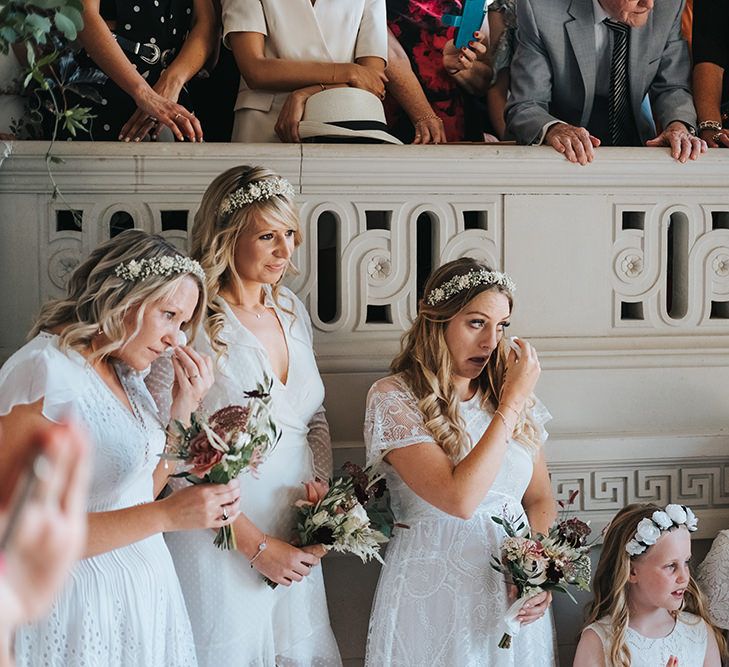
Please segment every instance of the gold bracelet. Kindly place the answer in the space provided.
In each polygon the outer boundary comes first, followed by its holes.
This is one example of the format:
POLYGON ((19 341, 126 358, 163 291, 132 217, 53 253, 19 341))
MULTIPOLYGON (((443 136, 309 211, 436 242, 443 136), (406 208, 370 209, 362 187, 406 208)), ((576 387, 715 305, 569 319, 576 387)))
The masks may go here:
POLYGON ((427 120, 431 120, 431 119, 440 121, 442 123, 442 119, 436 114, 432 113, 420 117, 416 119, 415 118, 414 124, 417 124, 423 121, 427 120))
POLYGON ((500 417, 506 432, 507 438, 506 436, 507 443, 513 433, 513 425, 510 429, 505 416, 498 408, 494 413, 500 417))
POLYGON ((499 409, 504 408, 511 410, 515 415, 518 419, 520 413, 515 408, 510 405, 505 403, 504 405, 499 404, 499 409))
POLYGON ((722 123, 719 121, 707 120, 699 122, 697 127, 699 131, 707 130, 709 129, 718 132, 722 131, 722 123))

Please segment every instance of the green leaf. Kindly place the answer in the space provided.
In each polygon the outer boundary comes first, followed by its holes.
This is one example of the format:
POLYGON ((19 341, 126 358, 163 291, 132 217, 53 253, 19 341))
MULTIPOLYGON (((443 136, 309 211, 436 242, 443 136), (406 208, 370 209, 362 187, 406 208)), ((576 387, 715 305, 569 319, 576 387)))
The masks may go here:
POLYGON ((76 39, 77 35, 77 28, 73 21, 65 15, 59 12, 55 16, 54 21, 56 26, 64 35, 68 40, 72 41, 76 39))
POLYGON ((77 31, 82 30, 84 25, 81 11, 73 7, 65 6, 59 10, 62 15, 72 21, 77 31))
POLYGON ((26 16, 25 23, 26 25, 31 27, 35 31, 41 31, 44 33, 48 33, 51 29, 51 22, 48 17, 38 14, 33 13, 26 16))
POLYGON ((0 39, 10 44, 15 43, 19 38, 18 34, 13 28, 8 25, 3 25, 0 28, 0 39))

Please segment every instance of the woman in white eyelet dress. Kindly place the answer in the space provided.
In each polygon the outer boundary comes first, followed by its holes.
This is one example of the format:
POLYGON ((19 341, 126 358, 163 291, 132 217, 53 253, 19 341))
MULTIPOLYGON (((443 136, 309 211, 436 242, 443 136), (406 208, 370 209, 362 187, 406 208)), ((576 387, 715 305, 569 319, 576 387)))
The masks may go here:
MULTIPOLYGON (((136 665, 181 667, 196 665, 191 629, 177 577, 161 533, 137 542, 78 562, 49 614, 41 621, 19 629, 14 643, 18 667, 96 667, 136 665)), ((70 411, 84 424, 94 444, 92 476, 87 506, 89 512, 105 512, 152 500, 153 473, 166 441, 154 403, 140 374, 118 364, 117 373, 135 411, 134 416, 123 406, 79 353, 71 351, 65 354, 57 348, 58 336, 42 332, 9 359, 0 375, 0 414, 6 414, 16 405, 30 404, 43 397, 43 415, 52 421, 60 421, 70 411)))
POLYGON ((193 629, 200 667, 341 667, 341 660, 329 619, 318 546, 300 548, 289 544, 295 536, 295 501, 305 497, 303 483, 317 476, 326 479, 331 475, 331 444, 323 407, 324 387, 315 362, 310 318, 299 298, 279 284, 301 239, 291 185, 266 168, 239 166, 220 174, 207 188, 195 218, 192 236, 192 254, 202 265, 208 277, 208 316, 195 342, 196 349, 215 358, 215 383, 202 404, 205 412, 246 401, 243 393, 272 378, 272 417, 283 432, 277 446, 258 469, 258 476, 241 476, 241 515, 234 525, 238 551, 221 551, 214 546, 209 531, 166 536, 182 586, 193 629), (264 582, 264 575, 279 584, 274 590, 264 582))
POLYGON ((32 330, 36 336, 9 358, 0 371, 0 425, 6 433, 20 432, 46 420, 57 422, 71 417, 86 428, 93 446, 87 510, 89 526, 84 558, 77 562, 46 617, 17 630, 14 649, 17 667, 193 667, 197 664, 191 627, 172 560, 160 531, 222 527, 221 508, 227 507, 233 521, 237 516, 238 485, 201 485, 154 500, 165 476, 159 457, 165 443, 165 430, 143 378, 152 362, 165 348, 174 348, 175 396, 170 413, 179 420, 190 414, 212 382, 212 363, 188 348, 177 346, 178 334, 185 323, 195 326, 201 320, 204 290, 201 270, 161 237, 130 229, 98 247, 74 272, 69 281, 68 295, 45 304, 32 330), (126 266, 141 266, 150 270, 142 277, 116 271, 126 266))
MULTIPOLYGON (((368 465, 382 461, 396 519, 410 528, 397 530, 388 544, 370 618, 366 667, 548 667, 556 664, 554 631, 546 597, 527 612, 509 650, 497 647, 505 628, 502 620, 511 603, 504 576, 490 567, 492 556, 498 556, 506 532, 492 520, 492 516, 532 517, 544 531, 555 513, 541 446, 547 436, 542 425, 551 417, 540 401, 528 399, 539 372, 535 353, 529 344, 520 341, 521 369, 513 359, 506 363, 506 381, 496 379, 491 386, 501 387, 497 416, 495 402, 487 393, 491 377, 499 378, 508 353, 502 331, 511 309, 511 292, 489 281, 469 285, 467 277, 471 272, 491 275, 488 267, 470 258, 461 258, 438 269, 426 283, 425 294, 442 294, 436 305, 420 302, 419 313, 390 369, 395 373, 376 382, 368 393, 364 432, 368 465), (469 440, 452 459, 445 448, 443 430, 438 440, 428 427, 409 377, 438 378, 439 387, 426 382, 423 394, 426 403, 454 391, 453 405, 469 440), (522 409, 533 429, 529 446, 509 436, 522 409), (438 340, 445 340, 449 347, 444 356, 433 355, 438 340), (443 387, 442 367, 450 368, 452 385, 443 387), (450 280, 463 283, 453 293, 442 287, 450 280), (480 481, 492 474, 492 483, 480 481)), ((444 425, 443 410, 436 421, 444 425)))

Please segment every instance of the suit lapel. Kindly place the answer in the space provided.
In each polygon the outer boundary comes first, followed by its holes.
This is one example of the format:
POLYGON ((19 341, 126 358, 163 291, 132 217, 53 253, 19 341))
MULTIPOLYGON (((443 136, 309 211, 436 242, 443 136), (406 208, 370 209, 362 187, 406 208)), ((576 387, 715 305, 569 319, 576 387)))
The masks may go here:
POLYGON ((654 36, 653 26, 654 12, 650 13, 647 24, 639 28, 632 28, 630 32, 629 53, 629 75, 631 104, 637 121, 639 111, 642 105, 644 88, 643 81, 645 69, 652 53, 651 40, 654 36))
POLYGON ((585 99, 582 118, 580 124, 584 127, 588 123, 591 116, 596 84, 596 51, 593 8, 591 0, 572 0, 567 13, 573 18, 565 23, 565 27, 582 77, 585 93, 585 99))

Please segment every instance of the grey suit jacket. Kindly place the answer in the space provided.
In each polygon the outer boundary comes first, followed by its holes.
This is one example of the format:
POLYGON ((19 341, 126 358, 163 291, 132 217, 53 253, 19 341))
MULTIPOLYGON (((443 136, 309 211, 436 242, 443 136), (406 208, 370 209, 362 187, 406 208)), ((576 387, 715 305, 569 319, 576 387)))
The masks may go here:
MULTIPOLYGON (((531 144, 538 141, 544 124, 557 120, 576 126, 586 126, 591 116, 594 101, 597 65, 592 0, 517 0, 517 48, 511 64, 511 91, 505 114, 508 132, 520 143, 531 144)), ((644 142, 654 137, 656 130, 653 119, 642 104, 648 94, 654 118, 664 127, 675 119, 696 126, 696 114, 690 88, 690 61, 687 45, 679 30, 684 0, 658 0, 645 25, 631 30, 629 73, 632 109, 640 139, 644 142)))

